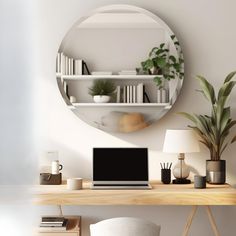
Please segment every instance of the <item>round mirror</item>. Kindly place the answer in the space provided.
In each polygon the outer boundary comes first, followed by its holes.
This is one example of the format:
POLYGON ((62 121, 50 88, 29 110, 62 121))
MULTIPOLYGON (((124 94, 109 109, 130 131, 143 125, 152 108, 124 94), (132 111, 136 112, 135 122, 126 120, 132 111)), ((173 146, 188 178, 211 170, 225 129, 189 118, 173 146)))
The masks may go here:
POLYGON ((108 132, 132 132, 143 129, 159 119, 170 110, 176 100, 182 86, 184 75, 184 64, 182 52, 177 39, 172 31, 159 17, 144 9, 127 5, 112 5, 97 9, 74 24, 62 41, 58 53, 56 63, 57 80, 60 91, 67 105, 79 118, 93 126, 108 132))

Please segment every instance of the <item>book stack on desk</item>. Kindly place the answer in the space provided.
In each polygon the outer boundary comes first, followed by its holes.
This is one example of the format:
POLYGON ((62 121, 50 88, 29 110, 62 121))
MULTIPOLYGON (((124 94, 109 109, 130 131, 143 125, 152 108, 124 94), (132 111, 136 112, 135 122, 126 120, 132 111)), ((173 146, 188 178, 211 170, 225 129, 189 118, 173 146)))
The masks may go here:
POLYGON ((51 216, 43 216, 41 219, 40 228, 40 232, 45 232, 66 231, 67 229, 68 219, 64 218, 65 217, 51 216))

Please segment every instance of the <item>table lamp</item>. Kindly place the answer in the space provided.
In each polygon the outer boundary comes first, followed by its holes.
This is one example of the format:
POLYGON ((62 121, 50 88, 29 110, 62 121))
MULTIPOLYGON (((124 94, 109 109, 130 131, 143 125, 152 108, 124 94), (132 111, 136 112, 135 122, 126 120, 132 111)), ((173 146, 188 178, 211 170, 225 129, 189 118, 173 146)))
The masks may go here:
POLYGON ((185 158, 185 153, 189 153, 198 152, 200 151, 199 146, 199 144, 195 134, 194 131, 190 130, 166 130, 165 140, 164 141, 163 152, 168 153, 178 153, 178 163, 174 166, 173 170, 173 174, 176 179, 173 180, 173 184, 187 184, 191 183, 191 180, 187 179, 189 175, 190 171, 190 168, 186 165, 184 160, 185 158))

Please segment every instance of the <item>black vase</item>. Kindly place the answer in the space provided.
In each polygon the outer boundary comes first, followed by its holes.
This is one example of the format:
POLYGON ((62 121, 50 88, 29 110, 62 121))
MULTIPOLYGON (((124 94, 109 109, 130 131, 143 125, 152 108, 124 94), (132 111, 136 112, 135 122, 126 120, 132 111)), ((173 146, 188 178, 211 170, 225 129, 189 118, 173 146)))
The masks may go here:
POLYGON ((221 160, 217 161, 207 160, 206 163, 206 179, 209 184, 225 184, 226 180, 226 162, 225 160, 221 160))

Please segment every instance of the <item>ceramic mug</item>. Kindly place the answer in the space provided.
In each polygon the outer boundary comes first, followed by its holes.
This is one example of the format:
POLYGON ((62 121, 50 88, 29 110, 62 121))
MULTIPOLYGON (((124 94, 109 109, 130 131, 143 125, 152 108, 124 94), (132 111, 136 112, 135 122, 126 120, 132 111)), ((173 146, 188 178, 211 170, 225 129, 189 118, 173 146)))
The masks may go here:
POLYGON ((70 190, 78 190, 82 189, 82 183, 83 179, 81 178, 69 178, 71 179, 67 179, 67 189, 70 190))
POLYGON ((59 174, 59 171, 63 169, 63 167, 60 163, 59 165, 59 161, 57 160, 56 160, 52 162, 51 171, 52 174, 59 174))

